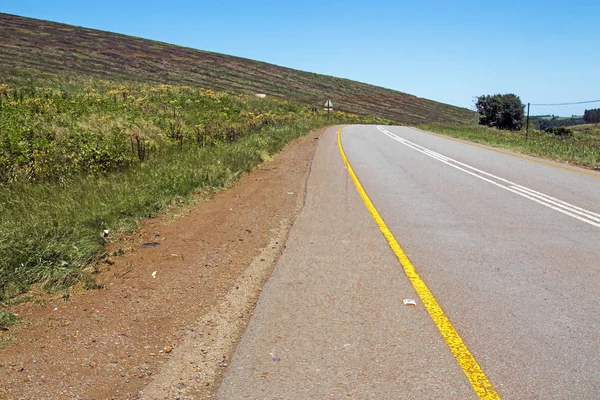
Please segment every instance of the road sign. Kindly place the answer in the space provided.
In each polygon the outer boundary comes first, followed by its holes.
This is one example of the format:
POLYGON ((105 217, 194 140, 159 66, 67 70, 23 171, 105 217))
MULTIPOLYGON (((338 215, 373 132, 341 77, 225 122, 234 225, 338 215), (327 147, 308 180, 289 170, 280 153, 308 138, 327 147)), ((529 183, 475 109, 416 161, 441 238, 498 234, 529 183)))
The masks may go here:
POLYGON ((325 104, 324 109, 325 110, 328 112, 328 119, 330 118, 330 114, 329 114, 333 109, 333 104, 331 100, 327 100, 325 104))

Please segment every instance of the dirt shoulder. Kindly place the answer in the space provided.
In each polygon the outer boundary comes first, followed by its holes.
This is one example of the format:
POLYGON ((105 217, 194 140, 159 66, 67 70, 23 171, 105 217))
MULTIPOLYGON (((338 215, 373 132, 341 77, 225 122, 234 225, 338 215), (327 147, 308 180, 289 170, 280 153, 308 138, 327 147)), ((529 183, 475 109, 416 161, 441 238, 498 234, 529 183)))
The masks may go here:
POLYGON ((125 248, 131 250, 103 265, 98 279, 107 287, 103 290, 83 291, 68 298, 39 305, 33 302, 10 308, 22 321, 9 333, 14 337, 8 346, 0 350, 0 398, 13 399, 45 398, 65 399, 208 398, 214 393, 261 290, 284 247, 288 232, 303 203, 307 178, 320 130, 293 142, 274 158, 243 178, 231 188, 216 194, 213 198, 143 222, 135 235, 111 245, 112 249, 125 248), (161 243, 153 247, 140 247, 147 242, 161 243))

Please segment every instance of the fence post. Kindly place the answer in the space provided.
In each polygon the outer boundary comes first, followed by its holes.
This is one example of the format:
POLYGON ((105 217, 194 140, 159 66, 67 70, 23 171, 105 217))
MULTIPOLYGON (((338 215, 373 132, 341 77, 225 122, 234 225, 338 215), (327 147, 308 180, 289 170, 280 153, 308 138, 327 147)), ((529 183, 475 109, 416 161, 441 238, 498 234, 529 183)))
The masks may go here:
POLYGON ((526 131, 526 140, 528 140, 529 121, 529 115, 530 107, 530 103, 527 103, 527 114, 526 131))

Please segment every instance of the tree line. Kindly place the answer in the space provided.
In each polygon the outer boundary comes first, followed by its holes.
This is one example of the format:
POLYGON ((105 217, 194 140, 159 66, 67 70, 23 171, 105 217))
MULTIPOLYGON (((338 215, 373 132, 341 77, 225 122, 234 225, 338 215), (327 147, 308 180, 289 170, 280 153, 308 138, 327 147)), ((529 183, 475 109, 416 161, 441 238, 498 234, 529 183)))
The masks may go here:
POLYGON ((590 124, 593 123, 600 123, 600 108, 595 109, 585 110, 583 118, 585 122, 590 124))
POLYGON ((577 125, 585 123, 582 117, 560 118, 555 117, 549 118, 540 118, 539 116, 535 116, 530 118, 530 122, 533 126, 537 126, 538 130, 545 130, 549 128, 565 127, 577 125))

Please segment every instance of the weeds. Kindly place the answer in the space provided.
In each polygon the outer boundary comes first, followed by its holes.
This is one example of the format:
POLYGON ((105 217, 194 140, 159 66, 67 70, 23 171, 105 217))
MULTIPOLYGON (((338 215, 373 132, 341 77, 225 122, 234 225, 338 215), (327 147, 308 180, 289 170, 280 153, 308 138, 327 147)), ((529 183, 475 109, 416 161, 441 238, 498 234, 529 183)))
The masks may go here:
POLYGON ((14 325, 19 321, 16 315, 5 310, 0 310, 0 349, 1 349, 10 344, 14 337, 14 333, 8 328, 13 325, 14 325))
POLYGON ((569 163, 592 168, 600 163, 600 134, 591 134, 577 130, 573 126, 568 128, 575 130, 572 135, 560 136, 536 130, 530 130, 528 140, 526 140, 524 131, 516 132, 506 131, 480 126, 449 126, 429 124, 419 126, 424 130, 488 145, 507 149, 535 156, 547 158, 560 162, 569 163))
POLYGON ((0 314, 0 328, 6 328, 13 325, 17 323, 17 317, 13 314, 7 311, 1 309, 0 314))
MULTIPOLYGON (((127 86, 106 82, 96 82, 80 88, 68 90, 35 86, 25 87, 0 84, 0 185, 26 181, 32 182, 65 180, 72 176, 83 174, 94 175, 121 170, 156 157, 174 147, 212 146, 218 143, 232 143, 249 134, 267 126, 276 126, 311 116, 308 108, 292 103, 253 99, 247 96, 229 96, 225 94, 191 87, 132 85, 127 86)), ((348 113, 343 118, 352 119, 348 113)))

